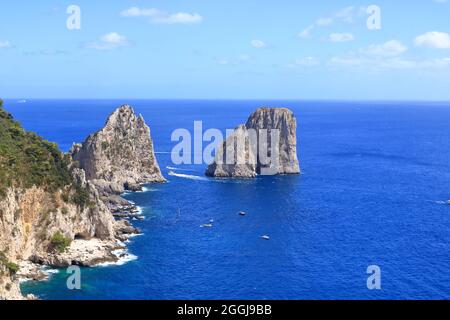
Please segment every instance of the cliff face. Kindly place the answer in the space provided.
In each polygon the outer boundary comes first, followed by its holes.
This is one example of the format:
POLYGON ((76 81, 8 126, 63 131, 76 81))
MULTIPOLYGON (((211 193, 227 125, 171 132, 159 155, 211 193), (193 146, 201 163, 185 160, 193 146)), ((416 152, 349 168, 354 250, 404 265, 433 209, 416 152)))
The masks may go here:
POLYGON ((251 178, 256 177, 257 160, 256 153, 251 147, 249 133, 245 125, 239 125, 227 139, 217 150, 214 163, 208 166, 206 173, 207 176, 226 178, 230 177, 251 178), (241 149, 237 146, 241 144, 241 149))
POLYGON ((11 300, 21 300, 25 298, 20 294, 20 290, 18 282, 14 280, 14 276, 11 272, 7 266, 3 265, 0 260, 0 300, 10 299, 11 300))
MULTIPOLYGON (((80 183, 77 191, 70 186, 52 193, 35 186, 28 189, 9 188, 0 203, 0 252, 6 256, 9 263, 18 264, 22 261, 33 261, 43 264, 59 266, 69 265, 73 263, 82 264, 87 264, 83 257, 70 257, 64 262, 61 258, 63 251, 55 250, 55 235, 59 234, 66 239, 68 248, 77 239, 99 239, 109 244, 111 248, 115 245, 114 230, 115 221, 107 208, 99 198, 95 189, 85 181, 80 183), (77 204, 77 192, 83 192, 86 197, 86 204, 77 204)), ((0 298, 16 299, 20 297, 16 277, 4 277, 0 281, 0 298)), ((104 251, 102 255, 107 256, 110 252, 104 251)), ((76 175, 84 172, 79 170, 76 175)), ((74 177, 74 181, 79 177, 74 177)))
MULTIPOLYGON (((24 131, 19 124, 13 120, 12 116, 2 109, 0 99, 0 299, 21 299, 16 273, 20 270, 18 264, 26 260, 38 261, 43 264, 52 264, 56 261, 61 262, 60 256, 77 240, 95 238, 99 241, 110 244, 111 248, 115 244, 116 223, 104 203, 100 200, 98 192, 91 183, 87 182, 83 170, 76 168, 69 158, 59 151, 55 145, 44 140, 33 133, 24 131)), ((64 263, 84 262, 71 258, 64 263)))
POLYGON ((127 189, 133 190, 138 189, 140 184, 166 181, 162 175, 154 153, 153 142, 150 136, 150 129, 146 124, 142 116, 137 116, 129 105, 124 105, 110 115, 104 127, 99 131, 89 136, 82 145, 75 145, 71 151, 73 159, 79 162, 80 167, 85 170, 87 179, 96 184, 101 192, 118 194, 127 189))
POLYGON ((86 205, 77 204, 75 198, 79 196, 70 187, 50 193, 39 187, 34 187, 27 189, 8 189, 6 196, 0 203, 0 247, 12 261, 29 260, 37 260, 45 264, 51 264, 52 256, 59 253, 52 251, 52 239, 55 234, 59 233, 69 240, 98 238, 104 240, 112 240, 114 236, 114 221, 109 211, 99 198, 95 189, 85 181, 78 186, 84 191, 87 198, 86 205))
MULTIPOLYGON (((300 173, 299 162, 297 158, 297 138, 296 134, 297 126, 296 118, 294 116, 293 112, 285 108, 260 108, 250 116, 246 124, 246 129, 255 129, 260 140, 262 136, 260 133, 261 129, 278 129, 280 134, 279 145, 279 164, 274 173, 277 174, 296 174, 300 173)), ((258 165, 257 172, 261 173, 262 168, 267 167, 267 164, 265 166, 258 155, 258 165)), ((270 134, 268 136, 270 140, 270 134)))
POLYGON ((248 119, 245 125, 239 126, 231 136, 222 145, 217 151, 214 163, 209 166, 205 174, 214 177, 225 177, 252 178, 259 174, 296 174, 300 173, 299 162, 297 158, 297 143, 296 130, 297 126, 296 119, 291 110, 284 108, 260 108, 253 113, 248 119), (274 143, 274 146, 278 146, 277 151, 270 148, 271 143, 276 137, 274 128, 279 134, 279 138, 278 143, 274 143), (265 142, 269 146, 266 152, 260 148, 265 142), (238 147, 237 141, 245 141, 244 147, 238 147), (232 156, 227 158, 227 154, 235 154, 232 156))

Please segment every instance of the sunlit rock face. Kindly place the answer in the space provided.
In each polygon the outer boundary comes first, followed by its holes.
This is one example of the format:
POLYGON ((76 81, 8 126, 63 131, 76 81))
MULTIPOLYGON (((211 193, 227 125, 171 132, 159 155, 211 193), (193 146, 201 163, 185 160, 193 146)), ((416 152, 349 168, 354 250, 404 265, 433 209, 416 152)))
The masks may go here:
POLYGON ((277 174, 300 174, 300 168, 297 156, 297 141, 296 132, 297 126, 296 119, 292 111, 286 108, 258 108, 248 119, 245 125, 241 125, 236 128, 233 134, 229 136, 225 142, 218 148, 214 162, 207 167, 206 176, 217 177, 253 178, 260 174, 274 175, 277 174))
POLYGON ((150 135, 150 129, 145 122, 142 116, 137 116, 132 108, 128 105, 124 105, 113 112, 109 117, 104 127, 97 132, 89 136, 83 144, 74 146, 71 151, 73 159, 78 162, 81 168, 85 170, 87 179, 93 181, 99 188, 100 193, 105 189, 110 189, 111 193, 119 193, 126 189, 138 189, 140 184, 165 181, 156 159, 153 146, 153 142, 150 135))

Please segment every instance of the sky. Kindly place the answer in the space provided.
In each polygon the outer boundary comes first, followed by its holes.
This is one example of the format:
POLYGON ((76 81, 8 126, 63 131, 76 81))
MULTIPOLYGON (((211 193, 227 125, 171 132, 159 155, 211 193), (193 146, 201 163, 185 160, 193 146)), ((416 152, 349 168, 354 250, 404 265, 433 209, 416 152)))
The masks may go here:
POLYGON ((77 0, 67 1, 45 0, 36 1, 17 0, 0 2, 0 97, 7 98, 170 99, 266 99, 361 100, 450 100, 450 0, 376 0, 370 1, 348 0, 276 0, 77 0), (74 8, 80 10, 79 20, 74 8))

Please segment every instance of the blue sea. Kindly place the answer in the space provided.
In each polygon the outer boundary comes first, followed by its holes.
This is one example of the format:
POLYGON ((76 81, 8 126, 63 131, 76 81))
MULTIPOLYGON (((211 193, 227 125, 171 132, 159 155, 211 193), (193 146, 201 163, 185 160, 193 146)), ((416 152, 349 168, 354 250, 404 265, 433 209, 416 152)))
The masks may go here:
POLYGON ((159 163, 168 183, 148 185, 146 192, 125 195, 141 207, 146 220, 133 222, 144 234, 131 240, 129 251, 139 258, 124 265, 82 269, 82 291, 69 291, 66 286, 67 273, 63 269, 48 281, 22 283, 22 292, 35 294, 44 299, 450 299, 450 206, 445 203, 450 197, 450 103, 402 102, 240 101, 100 100, 30 100, 25 103, 7 100, 5 106, 25 127, 58 144, 66 152, 74 142, 82 142, 87 135, 101 128, 109 114, 121 104, 128 103, 144 116, 151 129, 159 163), (206 165, 173 165, 169 154, 176 143, 171 141, 172 130, 179 128, 193 129, 194 121, 201 120, 204 128, 230 129, 245 122, 250 113, 260 106, 288 107, 294 111, 298 122, 298 153, 303 173, 292 176, 259 177, 254 180, 216 180, 203 177, 206 165), (381 267, 381 290, 367 290, 367 270, 371 264, 381 267), (199 228, 212 219, 213 228, 199 228), (248 212, 244 218, 236 214, 242 210, 248 212), (269 241, 260 239, 265 233, 271 237, 269 241))

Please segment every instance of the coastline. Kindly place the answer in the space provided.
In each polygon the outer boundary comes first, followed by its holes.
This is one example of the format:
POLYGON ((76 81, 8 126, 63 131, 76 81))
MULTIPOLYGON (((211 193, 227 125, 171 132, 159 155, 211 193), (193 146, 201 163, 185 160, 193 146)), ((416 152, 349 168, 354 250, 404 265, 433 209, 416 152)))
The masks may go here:
MULTIPOLYGON (((144 185, 141 185, 142 191, 126 191, 119 196, 128 203, 126 208, 134 210, 123 211, 120 218, 115 216, 111 209, 110 212, 115 221, 114 229, 115 233, 115 239, 111 240, 102 240, 97 238, 87 239, 74 239, 64 253, 52 255, 49 261, 52 263, 44 263, 37 261, 25 260, 19 261, 20 270, 16 275, 20 286, 24 282, 34 281, 38 282, 51 280, 52 275, 60 273, 64 269, 72 265, 90 268, 97 268, 115 266, 121 266, 127 263, 138 259, 138 257, 130 252, 127 245, 131 239, 142 235, 139 229, 133 226, 129 220, 143 220, 142 212, 142 208, 138 206, 132 201, 122 198, 123 195, 139 192, 146 192, 144 185), (136 215, 142 217, 142 219, 136 219, 136 215)), ((39 296, 33 295, 27 295, 24 299, 31 300, 39 299, 39 296)))

